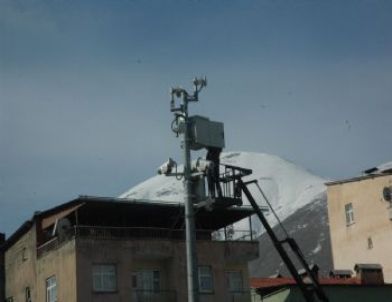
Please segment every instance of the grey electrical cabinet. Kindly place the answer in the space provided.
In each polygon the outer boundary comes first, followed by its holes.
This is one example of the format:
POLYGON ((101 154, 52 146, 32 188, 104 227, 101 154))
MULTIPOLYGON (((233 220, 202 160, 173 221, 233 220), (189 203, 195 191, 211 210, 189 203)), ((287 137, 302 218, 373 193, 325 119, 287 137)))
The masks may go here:
POLYGON ((192 150, 198 150, 202 148, 214 147, 223 149, 225 147, 224 132, 224 124, 221 122, 211 121, 205 117, 196 115, 189 118, 190 124, 190 133, 191 143, 190 145, 192 150))

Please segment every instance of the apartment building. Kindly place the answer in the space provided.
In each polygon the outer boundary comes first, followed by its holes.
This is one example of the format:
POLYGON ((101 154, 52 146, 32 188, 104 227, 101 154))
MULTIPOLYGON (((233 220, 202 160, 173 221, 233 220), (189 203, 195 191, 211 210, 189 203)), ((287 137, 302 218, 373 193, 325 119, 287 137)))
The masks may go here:
POLYGON ((392 253, 392 206, 388 192, 392 185, 392 169, 383 169, 374 168, 365 171, 365 174, 359 177, 337 181, 327 183, 328 207, 329 222, 334 269, 345 269, 353 267, 357 263, 376 263, 381 264, 384 272, 384 277, 386 282, 392 282, 392 259, 390 256, 392 253))
MULTIPOLYGON (((8 238, 5 245, 5 294, 7 302, 23 301, 110 302, 120 301, 151 302, 179 302, 187 300, 185 237, 184 226, 184 205, 176 203, 160 203, 138 200, 81 196, 76 199, 45 211, 37 213, 8 238)), ((252 214, 252 209, 241 207, 209 210, 198 209, 195 220, 196 228, 200 302, 217 301, 250 301, 249 282, 247 262, 258 257, 258 243, 250 240, 248 234, 243 234, 242 240, 226 240, 215 232, 252 214)))

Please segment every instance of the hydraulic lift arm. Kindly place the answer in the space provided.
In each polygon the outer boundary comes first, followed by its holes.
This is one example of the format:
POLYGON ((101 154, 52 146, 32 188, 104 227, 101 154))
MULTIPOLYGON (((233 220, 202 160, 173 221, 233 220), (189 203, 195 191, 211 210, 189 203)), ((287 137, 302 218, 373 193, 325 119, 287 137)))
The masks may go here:
POLYGON ((246 196, 266 231, 273 243, 280 256, 298 285, 306 301, 307 302, 313 302, 317 301, 315 295, 315 293, 320 301, 325 302, 329 301, 317 279, 311 271, 299 247, 296 243, 293 238, 287 238, 282 241, 279 240, 267 220, 247 187, 248 184, 253 182, 244 183, 240 177, 237 181, 237 185, 246 196), (307 273, 311 281, 311 284, 306 284, 298 273, 297 269, 283 246, 284 242, 288 244, 297 257, 299 261, 307 273))

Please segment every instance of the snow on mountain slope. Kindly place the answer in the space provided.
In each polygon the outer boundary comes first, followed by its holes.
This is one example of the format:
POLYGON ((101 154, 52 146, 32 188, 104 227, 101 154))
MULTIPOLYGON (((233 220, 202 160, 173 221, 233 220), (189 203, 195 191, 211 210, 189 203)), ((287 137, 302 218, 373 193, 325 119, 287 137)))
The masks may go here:
MULTIPOLYGON (((221 163, 252 169, 253 174, 244 179, 249 180, 257 179, 259 184, 281 220, 285 219, 299 209, 317 199, 320 195, 324 194, 326 189, 324 184, 326 180, 314 175, 302 168, 277 156, 262 153, 240 152, 227 152, 221 154, 221 163)), ((119 196, 120 198, 143 199, 167 202, 183 202, 183 184, 174 177, 168 177, 161 175, 157 175, 128 190, 119 196)), ((255 185, 250 185, 249 188, 257 202, 262 206, 266 204, 255 185)), ((267 215, 272 225, 277 224, 271 215, 267 215)), ((260 232, 260 227, 258 224, 255 231, 260 232)), ((248 204, 248 200, 244 200, 244 205, 248 204)))
MULTIPOLYGON (((333 269, 328 220, 326 194, 301 208, 284 220, 283 225, 288 232, 291 238, 294 238, 306 259, 309 264, 317 264, 320 269, 320 276, 328 276, 329 271, 333 269)), ((289 272, 283 262, 273 245, 270 238, 264 233, 259 238, 259 257, 248 264, 250 275, 253 277, 267 277, 279 273, 284 276, 290 276, 289 272)), ((280 227, 276 226, 274 228, 275 233, 278 238, 283 238, 286 236, 280 227)), ((301 267, 291 251, 287 249, 290 256, 297 268, 301 267)))

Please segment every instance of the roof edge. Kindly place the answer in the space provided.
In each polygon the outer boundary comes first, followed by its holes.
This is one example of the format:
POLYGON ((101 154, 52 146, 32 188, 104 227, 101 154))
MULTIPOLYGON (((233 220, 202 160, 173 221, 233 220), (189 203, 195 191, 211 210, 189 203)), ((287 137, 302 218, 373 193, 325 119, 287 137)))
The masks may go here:
POLYGON ((359 181, 376 178, 381 177, 391 176, 392 174, 392 173, 385 173, 383 174, 374 174, 364 175, 346 179, 341 180, 331 181, 325 183, 326 186, 332 186, 334 185, 346 183, 359 181))
POLYGON ((31 229, 34 224, 34 216, 33 218, 24 222, 9 238, 7 238, 3 245, 0 248, 0 249, 5 251, 9 249, 14 243, 31 229))

